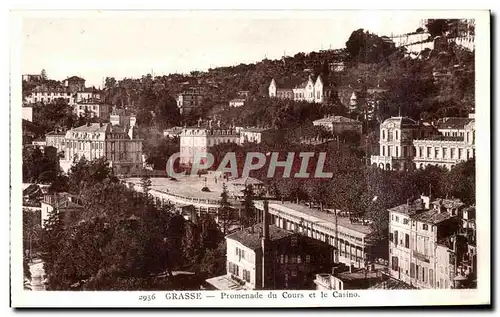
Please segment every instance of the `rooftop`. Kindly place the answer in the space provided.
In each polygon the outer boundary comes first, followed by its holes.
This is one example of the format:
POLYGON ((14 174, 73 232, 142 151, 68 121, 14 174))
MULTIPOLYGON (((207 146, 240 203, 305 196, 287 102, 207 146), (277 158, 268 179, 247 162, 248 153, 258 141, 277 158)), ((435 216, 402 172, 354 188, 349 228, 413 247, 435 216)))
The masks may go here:
POLYGON ((108 127, 109 124, 110 126, 110 123, 102 123, 104 124, 98 123, 92 123, 89 125, 84 125, 71 129, 72 131, 77 132, 106 132, 108 127))
POLYGON ((251 132, 258 133, 266 131, 271 130, 271 128, 261 128, 255 127, 251 127, 249 128, 245 128, 240 131, 243 132, 251 132))
POLYGON ((460 199, 445 199, 439 198, 433 201, 432 200, 432 204, 439 206, 442 206, 446 208, 452 208, 450 209, 458 208, 465 205, 460 199))
POLYGON ((429 136, 424 139, 415 139, 414 141, 455 141, 460 141, 460 142, 464 140, 464 137, 458 136, 447 136, 439 135, 435 135, 433 136, 429 136))
POLYGON ((230 181, 229 183, 235 185, 241 185, 245 186, 252 185, 259 185, 263 184, 263 182, 257 179, 250 177, 243 177, 241 178, 235 179, 230 181))
POLYGON ((431 224, 437 224, 454 217, 456 217, 445 211, 441 212, 437 210, 431 209, 411 216, 411 219, 414 220, 431 224))
POLYGON ((464 129, 465 125, 467 125, 470 121, 474 120, 473 119, 466 117, 444 117, 446 118, 442 118, 437 121, 436 125, 438 129, 464 129))
POLYGON ((361 122, 353 119, 341 116, 327 116, 329 117, 322 118, 314 121, 314 123, 357 123, 361 124, 361 122))
POLYGON ((383 124, 389 123, 393 123, 401 125, 418 125, 418 122, 408 117, 404 117, 398 116, 400 117, 392 117, 385 120, 383 124))
MULTIPOLYGON (((233 233, 226 236, 227 239, 232 239, 253 250, 261 249, 261 243, 263 227, 262 222, 251 227, 243 229, 233 233)), ((281 239, 287 237, 294 235, 294 233, 288 231, 277 227, 270 224, 269 229, 269 237, 270 241, 276 241, 281 239)))
POLYGON ((290 214, 316 224, 331 228, 335 231, 335 222, 340 227, 346 228, 367 235, 373 231, 370 226, 351 222, 348 217, 337 216, 336 218, 334 213, 323 212, 315 208, 310 208, 307 206, 290 202, 270 201, 269 204, 269 208, 273 208, 290 214))
POLYGON ((77 76, 72 76, 68 78, 65 80, 80 81, 84 81, 86 80, 82 78, 77 76))

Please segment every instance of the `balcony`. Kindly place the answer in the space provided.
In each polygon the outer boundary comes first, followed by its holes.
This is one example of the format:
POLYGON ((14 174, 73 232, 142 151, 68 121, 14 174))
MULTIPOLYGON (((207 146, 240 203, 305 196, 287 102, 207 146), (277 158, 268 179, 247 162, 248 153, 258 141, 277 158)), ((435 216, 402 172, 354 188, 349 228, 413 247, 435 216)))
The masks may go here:
POLYGON ((417 259, 424 262, 430 263, 430 257, 426 255, 420 253, 416 251, 412 251, 412 256, 417 259))

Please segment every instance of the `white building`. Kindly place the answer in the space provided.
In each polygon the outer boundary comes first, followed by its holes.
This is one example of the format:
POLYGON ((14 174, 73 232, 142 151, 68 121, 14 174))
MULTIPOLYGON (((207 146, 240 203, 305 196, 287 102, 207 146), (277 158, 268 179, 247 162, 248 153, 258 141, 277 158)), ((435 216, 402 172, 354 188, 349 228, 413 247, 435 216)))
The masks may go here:
POLYGON ((100 118, 105 120, 109 120, 110 106, 99 101, 82 101, 77 102, 74 106, 74 113, 78 116, 84 116, 88 113, 91 118, 100 118))
POLYGON ((286 99, 290 99, 296 101, 305 101, 309 102, 322 103, 325 98, 323 81, 319 75, 314 82, 310 75, 307 81, 301 82, 300 83, 290 82, 277 83, 277 81, 273 78, 270 84, 268 89, 269 93, 269 97, 274 98, 286 99))
POLYGON ((251 128, 246 128, 242 129, 239 131, 240 135, 240 141, 239 139, 240 144, 247 143, 245 142, 252 143, 272 142, 274 137, 276 134, 274 130, 267 128, 258 128, 255 127, 251 128))
POLYGON ((241 98, 237 98, 229 101, 229 107, 239 107, 244 106, 245 103, 245 99, 241 98))
POLYGON ((380 154, 371 156, 371 164, 387 170, 396 169, 407 169, 424 168, 428 165, 442 166, 451 169, 454 165, 475 157, 475 118, 446 118, 439 120, 436 127, 429 124, 418 122, 406 117, 393 117, 384 121, 380 126, 380 154))
POLYGON ((76 96, 69 88, 65 87, 49 87, 42 85, 34 88, 29 96, 26 97, 26 101, 28 104, 41 103, 50 103, 54 102, 59 99, 64 100, 67 104, 72 106, 76 104, 76 96))
POLYGON ((326 117, 313 121, 313 126, 320 126, 324 127, 328 131, 336 134, 340 134, 346 131, 351 131, 356 133, 360 135, 362 134, 362 124, 360 121, 341 116, 332 116, 328 115, 326 117))
POLYGON ((454 272, 448 272, 450 259, 447 247, 443 248, 442 240, 455 233, 460 224, 459 218, 465 206, 459 199, 438 199, 431 201, 429 197, 423 196, 420 199, 389 209, 390 224, 389 229, 389 269, 392 277, 418 288, 424 289, 433 288, 451 288, 453 284, 454 272))
POLYGON ((196 153, 200 153, 200 158, 206 157, 205 155, 210 147, 222 143, 239 143, 240 136, 233 127, 227 128, 221 127, 220 124, 214 125, 210 122, 204 126, 199 125, 194 127, 184 128, 180 134, 180 163, 183 165, 188 165, 193 164, 196 153))

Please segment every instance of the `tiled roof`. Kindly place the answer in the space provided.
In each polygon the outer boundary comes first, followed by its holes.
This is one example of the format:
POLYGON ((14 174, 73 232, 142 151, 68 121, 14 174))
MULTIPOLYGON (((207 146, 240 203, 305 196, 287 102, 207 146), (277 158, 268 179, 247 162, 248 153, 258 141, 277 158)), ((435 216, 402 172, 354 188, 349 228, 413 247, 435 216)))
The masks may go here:
POLYGON ((463 129, 469 122, 473 120, 473 119, 465 117, 447 117, 439 119, 436 125, 438 129, 463 129))
POLYGON ((414 220, 431 224, 437 224, 444 221, 454 217, 456 217, 445 211, 441 212, 437 210, 431 209, 432 210, 425 211, 411 216, 411 219, 414 220))
POLYGON ((390 122, 402 125, 417 125, 418 123, 418 122, 408 117, 392 117, 390 118, 385 120, 384 123, 389 122, 390 122))
POLYGON ((234 185, 246 185, 244 186, 251 185, 259 185, 263 184, 263 182, 257 179, 250 177, 243 177, 231 181, 230 183, 234 185))
POLYGON ((389 209, 390 212, 396 212, 401 214, 410 215, 414 214, 418 212, 425 210, 425 207, 422 200, 418 199, 408 204, 403 204, 389 209))
POLYGON ((253 132, 258 133, 266 131, 271 130, 270 128, 264 128, 252 127, 250 128, 246 128, 241 130, 241 132, 253 132))
MULTIPOLYGON (((262 230, 262 222, 253 226, 236 232, 229 235, 225 238, 234 240, 251 249, 254 250, 261 248, 262 230)), ((285 230, 272 225, 269 225, 269 239, 272 241, 276 241, 286 237, 292 236, 294 233, 285 230)))
POLYGON ((72 131, 79 132, 106 132, 108 127, 109 123, 99 124, 101 123, 92 123, 89 125, 85 125, 78 127, 72 129, 72 131))

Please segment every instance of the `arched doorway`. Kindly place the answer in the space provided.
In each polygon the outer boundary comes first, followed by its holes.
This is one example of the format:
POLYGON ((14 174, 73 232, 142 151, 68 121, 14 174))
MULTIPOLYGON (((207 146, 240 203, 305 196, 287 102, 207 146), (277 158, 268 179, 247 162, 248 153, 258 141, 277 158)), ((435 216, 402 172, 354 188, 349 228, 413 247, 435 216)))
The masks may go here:
POLYGON ((386 163, 386 168, 384 169, 388 170, 391 170, 391 167, 389 163, 386 163))

